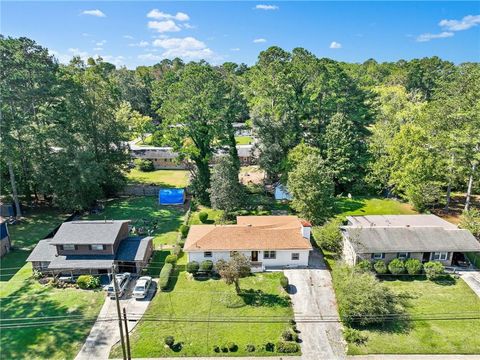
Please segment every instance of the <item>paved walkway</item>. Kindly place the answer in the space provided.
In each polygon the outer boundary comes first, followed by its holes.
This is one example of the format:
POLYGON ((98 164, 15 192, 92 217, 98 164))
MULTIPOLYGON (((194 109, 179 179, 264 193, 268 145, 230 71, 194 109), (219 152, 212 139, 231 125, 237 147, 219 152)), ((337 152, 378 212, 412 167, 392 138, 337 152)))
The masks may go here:
POLYGON ((345 344, 339 319, 338 311, 330 273, 326 267, 322 255, 315 251, 311 254, 310 269, 295 269, 283 270, 289 281, 291 295, 297 327, 301 332, 299 335, 302 340, 302 360, 332 359, 345 359, 345 344), (314 321, 316 320, 331 320, 329 321, 314 321))
POLYGON ((470 270, 468 271, 459 271, 459 274, 461 277, 480 298, 480 270, 470 270))
MULTIPOLYGON (((108 359, 109 354, 112 346, 120 340, 120 336, 117 315, 117 311, 115 301, 107 297, 95 323, 92 327, 90 333, 80 351, 74 360, 87 360, 108 359)), ((127 313, 135 314, 135 319, 139 320, 146 310, 155 293, 156 284, 152 286, 146 299, 138 301, 130 297, 132 288, 136 282, 132 281, 128 292, 120 301, 120 306, 122 310, 125 306, 127 313)), ((138 321, 129 321, 128 327, 130 331, 135 327, 138 321)))

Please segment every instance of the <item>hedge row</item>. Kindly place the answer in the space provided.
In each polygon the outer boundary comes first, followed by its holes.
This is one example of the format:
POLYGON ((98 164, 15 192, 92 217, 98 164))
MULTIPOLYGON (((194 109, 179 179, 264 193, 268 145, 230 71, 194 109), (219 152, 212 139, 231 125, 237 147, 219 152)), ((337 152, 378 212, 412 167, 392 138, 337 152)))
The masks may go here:
POLYGON ((168 287, 169 281, 171 276, 173 272, 173 264, 169 263, 166 263, 161 270, 159 278, 159 286, 161 290, 166 290, 168 287))

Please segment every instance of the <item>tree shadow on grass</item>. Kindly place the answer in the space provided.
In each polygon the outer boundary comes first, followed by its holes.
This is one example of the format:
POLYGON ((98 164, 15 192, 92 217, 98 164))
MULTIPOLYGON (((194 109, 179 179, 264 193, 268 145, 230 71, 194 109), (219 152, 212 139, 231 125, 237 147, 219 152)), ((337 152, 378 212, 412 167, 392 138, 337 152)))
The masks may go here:
POLYGON ((149 276, 158 277, 160 272, 161 268, 165 262, 166 257, 170 254, 170 251, 166 250, 162 251, 156 250, 153 253, 152 258, 147 268, 147 273, 149 276))
POLYGON ((347 212, 352 212, 360 209, 365 206, 365 203, 362 198, 362 200, 356 200, 345 198, 340 198, 342 199, 338 199, 335 203, 335 207, 334 209, 335 213, 340 214, 347 212))
POLYGON ((84 340, 95 319, 82 320, 78 318, 75 322, 71 320, 76 316, 85 314, 85 306, 77 306, 73 312, 68 307, 49 297, 49 293, 55 290, 48 286, 34 290, 32 282, 28 282, 19 289, 7 297, 0 299, 0 311, 3 327, 12 324, 20 325, 24 323, 37 326, 2 329, 0 336, 0 341, 2 345, 2 359, 50 358, 55 355, 63 358, 73 358, 77 349, 75 345, 84 340), (48 322, 46 317, 51 317, 56 320, 48 322), (26 320, 19 320, 19 318, 30 318, 26 320), (32 319, 40 316, 40 319, 32 319))
POLYGON ((435 284, 443 286, 452 286, 456 284, 457 282, 457 280, 452 276, 448 274, 447 274, 445 275, 444 275, 432 280, 435 284))
POLYGON ((276 295, 277 294, 269 294, 265 293, 261 290, 257 289, 250 289, 244 290, 238 295, 243 298, 245 304, 252 306, 258 306, 273 307, 277 306, 282 307, 287 307, 290 305, 290 301, 288 297, 276 295))

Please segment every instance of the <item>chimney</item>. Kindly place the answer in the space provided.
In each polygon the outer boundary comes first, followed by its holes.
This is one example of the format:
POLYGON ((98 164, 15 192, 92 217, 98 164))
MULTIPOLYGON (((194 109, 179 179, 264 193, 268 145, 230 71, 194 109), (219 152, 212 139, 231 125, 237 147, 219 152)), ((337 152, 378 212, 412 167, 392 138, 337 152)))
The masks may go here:
POLYGON ((301 224, 301 230, 300 230, 303 237, 309 240, 310 240, 311 233, 311 229, 312 225, 308 221, 304 220, 300 220, 301 224))

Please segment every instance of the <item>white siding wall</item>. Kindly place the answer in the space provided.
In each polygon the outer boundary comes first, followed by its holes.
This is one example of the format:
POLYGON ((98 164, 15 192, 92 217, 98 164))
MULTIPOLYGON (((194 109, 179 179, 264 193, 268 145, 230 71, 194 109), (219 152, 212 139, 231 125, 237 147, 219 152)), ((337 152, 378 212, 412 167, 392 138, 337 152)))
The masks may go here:
MULTIPOLYGON (((276 250, 276 259, 264 259, 263 255, 263 251, 258 251, 258 262, 261 262, 263 266, 267 267, 272 266, 278 266, 278 267, 290 265, 308 266, 309 252, 308 250, 276 250), (299 260, 292 260, 292 253, 299 253, 299 260)), ((215 263, 221 259, 229 261, 230 257, 230 252, 220 251, 212 251, 212 257, 204 257, 204 252, 187 252, 188 257, 188 261, 195 261, 200 262, 204 260, 211 260, 215 263)), ((250 259, 251 251, 239 251, 245 256, 250 259)))
POLYGON ((344 234, 343 236, 343 257, 345 261, 347 264, 352 266, 356 264, 357 255, 352 245, 348 239, 344 234))

